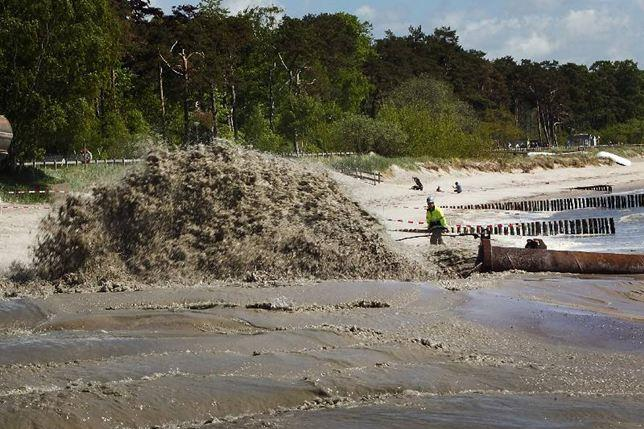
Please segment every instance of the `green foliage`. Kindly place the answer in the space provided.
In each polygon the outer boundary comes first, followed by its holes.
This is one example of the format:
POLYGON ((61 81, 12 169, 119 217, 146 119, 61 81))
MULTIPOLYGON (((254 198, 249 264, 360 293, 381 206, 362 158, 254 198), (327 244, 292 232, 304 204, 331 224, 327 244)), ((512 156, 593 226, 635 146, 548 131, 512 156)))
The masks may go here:
POLYGON ((304 92, 317 98, 324 102, 337 102, 343 111, 357 112, 360 106, 369 94, 371 86, 362 69, 365 62, 373 53, 371 45, 370 28, 353 16, 345 13, 323 14, 317 15, 307 15, 301 19, 285 17, 276 32, 276 48, 283 61, 284 80, 288 82, 291 92, 297 94, 304 92))
POLYGON ((42 169, 42 172, 49 178, 48 181, 59 185, 69 191, 74 192, 87 192, 94 187, 114 184, 139 167, 137 164, 119 165, 102 165, 85 165, 54 169, 50 168, 42 169))
POLYGON ((606 144, 610 142, 617 144, 644 144, 644 119, 640 118, 635 118, 626 122, 613 125, 606 128, 599 133, 602 138, 602 143, 606 144))
POLYGON ((484 155, 489 148, 480 137, 465 132, 453 116, 434 113, 427 108, 421 108, 413 106, 398 107, 385 105, 379 115, 379 119, 389 123, 395 124, 407 135, 407 144, 402 153, 407 156, 421 157, 428 156, 440 158, 461 157, 475 157, 484 155))
POLYGON ((481 135, 495 141, 498 145, 511 141, 521 139, 525 137, 525 132, 518 127, 515 122, 515 118, 507 110, 495 109, 489 109, 482 113, 478 129, 481 135))
POLYGON ((488 62, 485 52, 463 49, 455 30, 444 26, 426 34, 421 27, 411 27, 408 34, 395 35, 390 31, 379 41, 372 38, 371 25, 347 13, 308 14, 300 18, 285 16, 277 7, 252 7, 233 15, 217 0, 202 0, 197 7, 186 3, 167 14, 147 0, 80 0, 69 2, 3 0, 0 10, 0 110, 13 122, 16 135, 12 153, 26 159, 48 153, 69 154, 87 145, 98 156, 131 156, 160 141, 169 146, 211 141, 215 137, 233 138, 261 149, 278 152, 349 150, 395 156, 486 157, 493 142, 502 143, 519 138, 539 138, 543 144, 556 144, 567 134, 601 130, 605 141, 640 142, 644 102, 644 72, 632 61, 599 61, 591 66, 502 58, 488 62))
POLYGON ((471 107, 456 97, 452 89, 447 83, 436 80, 427 75, 422 75, 411 79, 403 83, 392 92, 386 101, 389 106, 397 108, 408 107, 413 107, 426 110, 436 117, 448 118, 464 130, 471 131, 477 126, 477 120, 471 107))
POLYGON ((430 156, 439 158, 460 157, 475 157, 484 155, 490 149, 490 140, 475 133, 478 123, 470 108, 456 98, 448 85, 426 77, 418 77, 404 83, 386 100, 377 118, 385 122, 394 124, 406 134, 406 145, 401 153, 408 156, 430 156))
POLYGON ((389 123, 361 115, 350 114, 338 121, 334 125, 333 146, 333 150, 338 151, 347 151, 359 153, 365 153, 374 152, 379 155, 386 156, 398 156, 407 145, 406 136, 398 127, 395 123, 389 123))
POLYGON ((0 20, 0 108, 14 125, 15 136, 13 152, 24 157, 33 155, 40 149, 62 153, 91 144, 100 130, 100 119, 96 116, 97 101, 102 95, 101 90, 110 86, 111 76, 110 72, 118 57, 117 46, 118 29, 108 0, 82 0, 71 2, 60 2, 49 0, 34 2, 26 2, 15 0, 4 0, 0 20))
POLYGON ((301 147, 303 141, 312 134, 325 119, 324 114, 324 108, 321 102, 312 96, 304 95, 289 95, 280 112, 278 122, 277 128, 281 135, 291 142, 294 151, 296 146, 301 147))
POLYGON ((242 130, 243 138, 245 142, 260 150, 269 152, 284 153, 290 151, 289 143, 284 140, 280 135, 273 132, 270 128, 270 124, 264 115, 263 110, 260 106, 254 106, 243 126, 242 130))

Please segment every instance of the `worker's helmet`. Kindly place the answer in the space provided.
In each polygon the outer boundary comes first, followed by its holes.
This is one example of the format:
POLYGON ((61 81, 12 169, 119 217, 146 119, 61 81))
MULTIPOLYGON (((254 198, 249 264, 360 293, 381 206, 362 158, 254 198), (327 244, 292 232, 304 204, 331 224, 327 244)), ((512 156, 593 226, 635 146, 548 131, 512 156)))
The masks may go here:
POLYGON ((433 204, 435 201, 434 196, 431 196, 431 195, 427 197, 427 202, 428 206, 429 204, 433 204))

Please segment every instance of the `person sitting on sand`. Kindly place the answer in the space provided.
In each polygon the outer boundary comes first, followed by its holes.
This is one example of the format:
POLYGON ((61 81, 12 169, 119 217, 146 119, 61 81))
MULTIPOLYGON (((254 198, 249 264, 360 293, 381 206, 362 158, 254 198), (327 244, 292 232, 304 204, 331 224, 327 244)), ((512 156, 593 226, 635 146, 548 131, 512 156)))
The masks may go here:
POLYGON ((437 193, 443 192, 443 191, 440 186, 441 185, 439 185, 436 190, 437 193))
POLYGON ((454 192, 459 193, 459 194, 463 192, 462 187, 459 183, 460 182, 455 182, 454 188, 454 192))
POLYGON ((435 205, 435 201, 433 196, 427 196, 427 211, 426 218, 428 229, 431 233, 430 244, 435 245, 444 244, 442 237, 443 232, 447 230, 447 224, 446 219, 441 208, 435 205))
POLYGON ((418 177, 414 177, 412 178, 415 183, 415 185, 410 188, 413 190, 417 190, 422 191, 423 189, 424 188, 422 183, 418 177))

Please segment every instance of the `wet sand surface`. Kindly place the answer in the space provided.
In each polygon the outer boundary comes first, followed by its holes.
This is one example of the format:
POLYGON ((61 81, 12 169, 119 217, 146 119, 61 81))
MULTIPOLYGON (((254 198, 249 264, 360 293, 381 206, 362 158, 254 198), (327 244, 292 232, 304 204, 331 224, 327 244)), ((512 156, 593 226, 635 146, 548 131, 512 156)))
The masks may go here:
POLYGON ((638 428, 644 421, 644 306, 644 277, 584 277, 537 275, 516 275, 477 282, 488 286, 452 291, 431 283, 365 282, 328 282, 259 287, 219 284, 110 293, 56 294, 41 298, 23 297, 0 300, 0 428, 226 427, 456 427, 547 428, 608 427, 638 428))
POLYGON ((641 419, 640 403, 622 399, 616 401, 611 398, 585 398, 581 400, 557 395, 492 395, 478 394, 445 396, 437 395, 423 395, 413 391, 405 392, 394 399, 374 405, 359 405, 312 411, 303 413, 288 412, 272 419, 259 421, 249 418, 233 424, 214 424, 205 427, 236 427, 259 428, 270 427, 291 428, 314 427, 357 427, 370 429, 447 428, 459 429, 510 428, 514 429, 537 428, 578 428, 599 427, 603 428, 640 427, 636 422, 641 419))

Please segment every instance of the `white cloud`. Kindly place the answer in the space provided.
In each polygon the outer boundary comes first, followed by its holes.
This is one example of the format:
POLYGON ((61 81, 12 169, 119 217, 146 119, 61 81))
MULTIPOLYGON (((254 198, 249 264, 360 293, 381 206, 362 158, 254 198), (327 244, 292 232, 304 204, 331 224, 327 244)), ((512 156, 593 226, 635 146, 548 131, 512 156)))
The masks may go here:
POLYGON ((550 17, 529 15, 521 17, 511 17, 504 19, 496 18, 484 18, 477 21, 468 21, 462 26, 456 28, 464 47, 485 50, 491 58, 509 55, 519 59, 528 57, 545 56, 550 53, 556 48, 556 44, 550 36, 549 29, 555 25, 550 17))
POLYGON ((582 35, 588 33, 590 29, 597 26, 597 12, 593 9, 589 9, 585 10, 571 10, 564 19, 564 23, 567 31, 574 35, 582 35))
POLYGON ((555 44, 549 40, 546 36, 542 34, 533 33, 528 36, 518 36, 510 38, 505 44, 504 49, 511 55, 517 58, 540 58, 552 53, 555 48, 555 44))
POLYGON ((602 12, 594 9, 587 9, 585 10, 570 10, 563 20, 563 23, 569 35, 573 37, 589 38, 600 38, 612 34, 615 30, 621 31, 630 24, 628 16, 617 14, 610 14, 606 11, 602 12))
MULTIPOLYGON (((374 19, 368 19, 374 26, 383 32, 386 30, 390 30, 397 34, 406 34, 408 29, 412 25, 417 25, 422 24, 422 21, 410 21, 408 16, 404 15, 404 10, 400 9, 393 9, 389 8, 376 10, 377 9, 373 8, 374 19)), ((376 36, 380 36, 377 33, 376 36)), ((362 18, 359 14, 358 16, 362 18)))
MULTIPOLYGON (((390 29, 397 34, 405 35, 409 27, 421 25, 425 33, 431 33, 435 27, 450 26, 457 31, 462 46, 467 49, 477 49, 488 53, 488 59, 511 55, 516 59, 529 58, 538 61, 552 59, 564 62, 572 61, 589 64, 600 59, 619 59, 632 58, 644 65, 644 0, 495 0, 477 2, 477 7, 467 7, 476 2, 464 1, 425 0, 421 1, 405 0, 385 3, 374 0, 354 0, 341 2, 320 0, 223 0, 223 5, 235 14, 248 7, 269 5, 275 3, 286 6, 287 12, 299 16, 305 13, 332 12, 338 10, 351 11, 360 18, 374 24, 374 37, 382 37, 385 30, 390 29)), ((170 5, 189 2, 195 4, 200 0, 152 0, 169 12, 170 5)))
POLYGON ((359 8, 355 10, 355 15, 364 20, 371 21, 373 21, 376 17, 376 10, 371 6, 366 4, 359 7, 359 8))
MULTIPOLYGON (((509 55, 518 60, 527 58, 539 61, 552 59, 564 62, 573 62, 590 64, 599 59, 610 59, 614 60, 629 58, 638 59, 639 44, 636 40, 641 39, 644 34, 642 26, 642 15, 636 1, 644 0, 631 0, 631 9, 607 7, 605 2, 590 0, 585 4, 592 7, 570 8, 572 0, 567 4, 563 1, 557 10, 526 10, 522 12, 510 11, 482 16, 475 19, 467 15, 456 27, 462 45, 467 49, 477 49, 486 52, 489 58, 496 58, 509 55)), ((542 0, 547 4, 556 7, 548 0, 542 0)), ((533 4, 539 0, 529 0, 533 4)))

